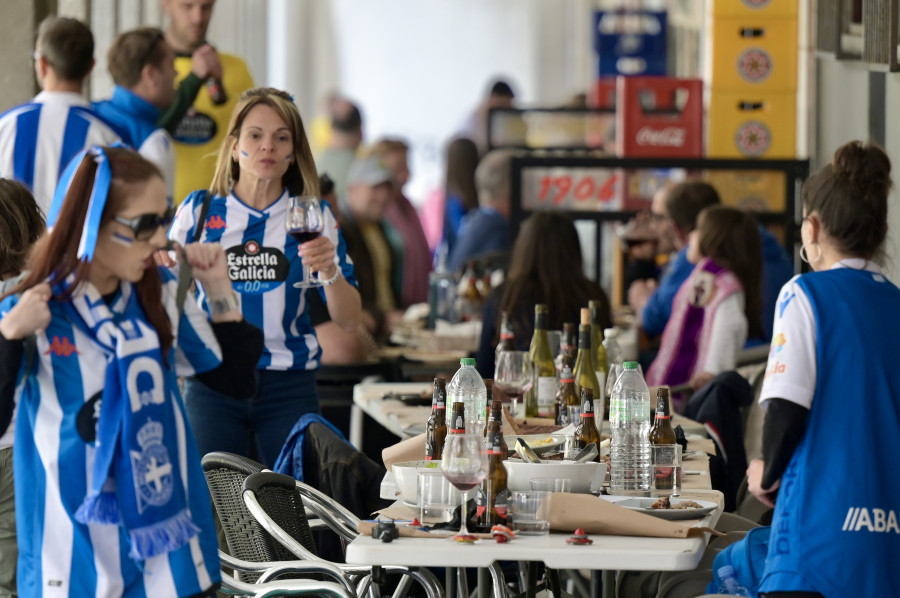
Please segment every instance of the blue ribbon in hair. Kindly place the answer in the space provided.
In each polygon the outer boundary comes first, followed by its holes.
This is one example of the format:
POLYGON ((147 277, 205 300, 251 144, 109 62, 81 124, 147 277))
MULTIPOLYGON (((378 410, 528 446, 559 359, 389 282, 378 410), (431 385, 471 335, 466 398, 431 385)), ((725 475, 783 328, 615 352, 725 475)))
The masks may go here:
POLYGON ((92 155, 97 167, 87 212, 78 248, 77 257, 83 261, 90 262, 93 257, 97 241, 102 214, 107 200, 112 178, 111 169, 108 158, 103 148, 98 146, 94 146, 80 152, 70 161, 58 182, 48 214, 47 221, 48 228, 52 228, 58 217, 75 173, 86 155, 92 155))

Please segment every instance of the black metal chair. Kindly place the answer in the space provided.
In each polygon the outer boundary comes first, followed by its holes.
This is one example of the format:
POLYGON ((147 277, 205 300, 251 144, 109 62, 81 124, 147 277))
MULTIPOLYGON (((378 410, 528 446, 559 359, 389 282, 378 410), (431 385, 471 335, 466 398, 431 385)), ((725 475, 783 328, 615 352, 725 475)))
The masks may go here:
POLYGON ((244 506, 242 496, 244 480, 250 475, 265 470, 262 465, 248 458, 227 453, 210 453, 204 457, 202 463, 213 503, 226 540, 227 552, 220 550, 220 561, 234 572, 233 576, 223 570, 223 591, 239 595, 278 595, 281 590, 290 595, 291 591, 306 593, 317 591, 336 596, 355 596, 355 587, 340 569, 332 564, 315 561, 298 562, 285 551, 275 550, 266 533, 244 506), (305 576, 304 584, 295 579, 288 584, 271 581, 285 575, 305 576), (326 581, 329 577, 335 581, 326 581))
MULTIPOLYGON (((359 521, 351 513, 320 492, 288 476, 271 472, 251 474, 244 482, 244 501, 247 509, 265 531, 295 558, 304 559, 319 559, 305 544, 304 537, 310 531, 305 523, 307 506, 325 522, 334 525, 334 531, 341 537, 349 541, 357 536, 354 525, 359 521)), ((409 590, 412 580, 418 582, 429 598, 440 598, 444 595, 435 576, 426 569, 392 566, 378 567, 380 572, 401 575, 393 596, 405 596, 409 590)), ((374 593, 375 588, 372 582, 373 567, 345 565, 339 565, 343 571, 357 580, 357 594, 361 596, 370 591, 374 593)))

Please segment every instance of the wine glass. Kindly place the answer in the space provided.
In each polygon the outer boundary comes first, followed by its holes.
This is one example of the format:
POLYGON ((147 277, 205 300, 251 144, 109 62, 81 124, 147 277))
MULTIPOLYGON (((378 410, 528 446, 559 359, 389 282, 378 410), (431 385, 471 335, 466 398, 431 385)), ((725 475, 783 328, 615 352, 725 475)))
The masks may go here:
POLYGON ((458 535, 454 539, 470 540, 469 534, 466 523, 467 517, 467 503, 469 491, 481 484, 488 474, 488 464, 484 442, 484 437, 480 434, 450 434, 446 438, 441 459, 441 468, 444 475, 460 492, 462 498, 461 511, 461 527, 458 535))
POLYGON ((528 352, 522 351, 501 351, 497 354, 494 377, 494 385, 511 398, 510 413, 514 418, 517 414, 517 407, 518 401, 533 385, 533 364, 528 352))
MULTIPOLYGON (((286 232, 301 244, 313 240, 322 234, 324 227, 324 217, 319 198, 312 196, 291 196, 289 202, 285 224, 286 232)), ((313 278, 308 266, 303 264, 303 276, 300 282, 294 284, 294 288, 307 288, 317 286, 321 284, 318 279, 318 275, 313 278)))

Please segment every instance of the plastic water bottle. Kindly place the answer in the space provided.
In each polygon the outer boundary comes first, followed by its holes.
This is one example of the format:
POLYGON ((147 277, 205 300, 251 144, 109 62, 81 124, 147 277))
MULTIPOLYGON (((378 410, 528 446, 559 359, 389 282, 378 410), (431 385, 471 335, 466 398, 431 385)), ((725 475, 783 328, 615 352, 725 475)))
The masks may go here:
POLYGON ((718 584, 718 592, 724 594, 739 596, 750 597, 750 593, 745 587, 740 584, 736 578, 732 565, 724 565, 717 570, 718 584))
MULTIPOLYGON (((461 402, 465 405, 466 432, 482 434, 486 424, 487 394, 485 383, 475 368, 475 358, 461 358, 460 367, 451 380, 447 387, 448 400, 451 404, 455 402, 461 402)), ((448 410, 448 428, 450 423, 448 410)))
MULTIPOLYGON (((446 244, 442 243, 438 249, 435 269, 429 274, 429 287, 428 296, 430 308, 427 323, 427 329, 435 329, 437 320, 444 320, 450 322, 455 322, 456 284, 454 274, 447 269, 447 257, 448 253, 446 244)), ((449 417, 450 409, 447 410, 449 417)))
MULTIPOLYGON (((606 351, 609 366, 608 369, 606 387, 604 391, 608 399, 611 397, 612 391, 618 376, 622 369, 622 365, 623 359, 622 354, 622 350, 617 340, 619 331, 616 327, 604 329, 604 336, 603 345, 606 351)), ((607 408, 609 405, 609 401, 607 401, 607 408)), ((606 415, 608 420, 608 413, 606 415)))
POLYGON ((611 470, 611 489, 614 495, 645 495, 649 493, 650 483, 650 445, 648 436, 650 425, 650 396, 649 389, 638 369, 638 364, 632 361, 624 362, 624 369, 613 387, 610 404, 611 443, 610 448, 611 470))

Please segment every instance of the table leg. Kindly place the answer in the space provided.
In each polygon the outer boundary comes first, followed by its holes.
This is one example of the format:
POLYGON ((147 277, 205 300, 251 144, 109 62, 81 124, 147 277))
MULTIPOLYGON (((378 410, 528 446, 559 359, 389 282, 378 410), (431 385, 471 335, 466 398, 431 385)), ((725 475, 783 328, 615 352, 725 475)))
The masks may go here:
POLYGON ((537 568, 536 563, 530 562, 525 562, 526 572, 526 583, 525 592, 526 598, 536 598, 537 574, 537 568))
POLYGON ((461 567, 456 569, 457 573, 458 595, 461 598, 469 598, 469 590, 466 575, 467 571, 465 567, 461 567))
POLYGON ((453 598, 456 594, 456 568, 451 568, 449 567, 445 569, 445 596, 448 598, 453 598))
POLYGON ((357 450, 362 451, 364 413, 358 405, 354 404, 351 406, 350 421, 350 442, 357 450))
POLYGON ((479 567, 477 570, 477 594, 478 598, 488 598, 492 595, 491 591, 492 587, 492 579, 489 570, 483 567, 479 567))
POLYGON ((556 598, 561 598, 562 595, 561 590, 560 577, 557 571, 549 568, 545 568, 545 573, 547 580, 548 591, 556 598))

